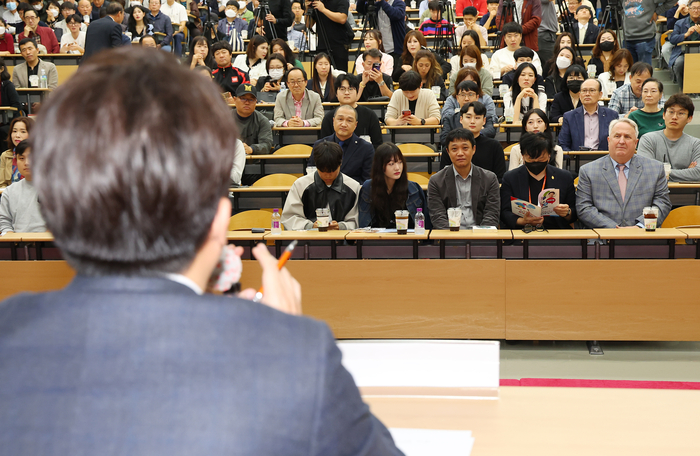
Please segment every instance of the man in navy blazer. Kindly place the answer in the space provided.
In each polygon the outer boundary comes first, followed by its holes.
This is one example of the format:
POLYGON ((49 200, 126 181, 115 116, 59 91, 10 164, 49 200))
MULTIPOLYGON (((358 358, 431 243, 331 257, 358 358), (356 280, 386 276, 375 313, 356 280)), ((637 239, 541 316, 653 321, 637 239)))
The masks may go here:
MULTIPOLYGON (((315 145, 324 141, 331 141, 340 144, 343 151, 343 156, 340 171, 361 184, 370 178, 373 159, 375 150, 372 144, 360 138, 354 133, 357 126, 357 112, 351 105, 342 105, 337 108, 333 118, 334 134, 316 141, 315 145)), ((309 166, 313 166, 314 162, 312 153, 308 162, 309 166)))
POLYGON ((581 105, 575 109, 564 114, 562 128, 558 138, 559 144, 564 151, 577 151, 584 147, 594 150, 606 150, 608 146, 607 140, 609 124, 620 116, 617 112, 598 104, 602 94, 602 85, 598 79, 587 79, 581 84, 580 95, 581 105))
MULTIPOLYGON (((120 49, 96 55, 41 107, 44 119, 33 132, 33 171, 46 222, 65 258, 78 274, 64 290, 39 294, 21 294, 0 303, 0 453, 11 455, 401 455, 387 430, 370 412, 342 361, 331 331, 324 323, 301 316, 300 286, 285 269, 277 271, 277 262, 262 244, 252 250, 263 268, 263 303, 203 293, 223 253, 232 261, 243 249, 228 247, 226 236, 231 210, 227 192, 236 139, 234 119, 215 87, 164 53, 140 49, 120 49), (172 112, 176 103, 179 114, 163 123, 163 113, 172 112)), ((250 298, 256 293, 251 289, 241 294, 250 298)))
POLYGON ((90 56, 99 52, 105 49, 115 48, 123 45, 121 24, 124 18, 124 10, 120 3, 112 2, 107 7, 107 15, 101 19, 95 21, 90 24, 86 33, 85 42, 85 51, 81 62, 85 62, 90 56))

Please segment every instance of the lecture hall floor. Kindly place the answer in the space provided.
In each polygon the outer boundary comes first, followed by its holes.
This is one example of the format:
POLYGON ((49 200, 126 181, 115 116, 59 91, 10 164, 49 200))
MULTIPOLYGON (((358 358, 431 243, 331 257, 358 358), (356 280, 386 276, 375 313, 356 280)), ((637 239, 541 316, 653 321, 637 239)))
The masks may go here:
POLYGON ((590 356, 585 341, 520 341, 514 344, 507 344, 501 340, 500 373, 501 379, 542 378, 614 380, 671 381, 700 382, 700 342, 601 342, 604 356, 590 356))

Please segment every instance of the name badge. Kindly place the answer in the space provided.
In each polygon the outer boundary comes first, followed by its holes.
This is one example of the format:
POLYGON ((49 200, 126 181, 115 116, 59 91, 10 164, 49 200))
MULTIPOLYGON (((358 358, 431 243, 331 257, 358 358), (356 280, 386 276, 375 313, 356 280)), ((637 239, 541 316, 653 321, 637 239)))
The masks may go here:
POLYGON ((30 75, 29 78, 29 82, 31 87, 38 87, 39 85, 39 76, 37 75, 30 75))

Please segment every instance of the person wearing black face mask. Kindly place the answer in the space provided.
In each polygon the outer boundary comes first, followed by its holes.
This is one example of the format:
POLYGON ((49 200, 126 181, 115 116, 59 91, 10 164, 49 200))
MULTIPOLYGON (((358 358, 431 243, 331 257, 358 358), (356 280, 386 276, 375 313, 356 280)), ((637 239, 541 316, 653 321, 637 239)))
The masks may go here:
POLYGON ((501 226, 510 229, 522 229, 525 225, 542 226, 546 229, 570 229, 577 218, 576 213, 576 200, 573 177, 567 170, 563 170, 549 164, 550 156, 553 151, 553 145, 551 139, 543 133, 525 133, 521 138, 520 144, 524 165, 507 172, 503 177, 501 189, 501 226), (539 194, 545 189, 559 189, 559 203, 554 210, 557 216, 536 217, 529 214, 523 217, 513 213, 511 209, 511 197, 537 204, 539 194))
POLYGON ((578 65, 572 65, 566 71, 562 80, 561 85, 560 92, 555 95, 550 110, 550 118, 551 122, 555 123, 560 121, 565 113, 574 109, 579 106, 579 95, 582 82, 587 78, 586 70, 582 67, 578 65))

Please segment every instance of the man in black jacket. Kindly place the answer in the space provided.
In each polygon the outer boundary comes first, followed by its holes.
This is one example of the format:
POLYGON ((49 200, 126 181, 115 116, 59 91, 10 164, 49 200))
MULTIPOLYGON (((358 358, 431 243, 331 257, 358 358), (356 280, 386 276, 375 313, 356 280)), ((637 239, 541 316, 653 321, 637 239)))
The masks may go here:
POLYGON ((121 24, 124 18, 124 10, 121 4, 112 1, 107 7, 107 16, 90 24, 86 33, 85 42, 85 51, 81 62, 85 62, 90 56, 97 53, 102 50, 118 47, 122 45, 122 31, 121 24))

